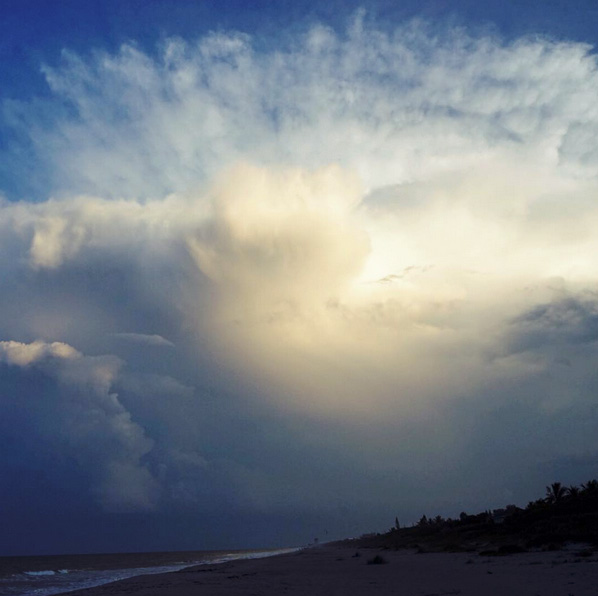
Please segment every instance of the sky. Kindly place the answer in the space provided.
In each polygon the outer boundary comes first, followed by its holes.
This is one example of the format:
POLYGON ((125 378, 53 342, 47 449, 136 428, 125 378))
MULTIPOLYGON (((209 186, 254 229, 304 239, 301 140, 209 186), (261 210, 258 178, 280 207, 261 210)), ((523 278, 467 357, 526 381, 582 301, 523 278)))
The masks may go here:
POLYGON ((598 61, 598 11, 593 2, 353 1, 61 1, 3 0, 0 7, 0 460, 0 555, 270 547, 349 537, 414 522, 423 514, 453 516, 539 499, 550 482, 576 485, 598 476, 598 61))

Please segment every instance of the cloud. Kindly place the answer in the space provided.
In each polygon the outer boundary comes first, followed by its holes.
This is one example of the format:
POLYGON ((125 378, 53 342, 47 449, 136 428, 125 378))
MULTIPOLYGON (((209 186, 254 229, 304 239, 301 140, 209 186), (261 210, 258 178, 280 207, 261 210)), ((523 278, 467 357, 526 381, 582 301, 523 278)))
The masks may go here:
MULTIPOLYGON (((369 251, 367 236, 354 220, 352 213, 360 198, 360 185, 354 177, 333 166, 313 172, 293 169, 272 172, 264 168, 242 166, 226 174, 226 181, 215 189, 213 214, 196 236, 189 238, 189 249, 201 272, 208 277, 221 294, 218 300, 229 302, 228 309, 242 308, 251 317, 273 317, 278 309, 302 309, 311 306, 318 308, 335 298, 340 288, 358 274, 369 251), (235 300, 238 295, 243 295, 242 301, 235 300)), ((236 316, 228 311, 227 316, 236 316)))
POLYGON ((535 334, 540 342, 553 345, 557 345, 563 342, 572 343, 591 343, 598 340, 598 308, 594 296, 588 297, 584 300, 582 296, 574 296, 563 298, 547 304, 538 305, 528 312, 524 313, 512 322, 519 328, 522 335, 535 334))
POLYGON ((112 388, 122 362, 111 356, 93 357, 85 356, 67 344, 55 342, 50 344, 40 341, 28 344, 12 341, 0 342, 0 361, 17 367, 40 369, 44 376, 43 389, 44 397, 27 395, 21 397, 19 407, 25 409, 30 417, 37 419, 40 432, 54 449, 63 445, 73 458, 90 471, 94 477, 94 489, 103 505, 109 509, 150 509, 155 507, 158 494, 157 483, 141 460, 153 448, 153 441, 147 437, 140 426, 131 420, 131 415, 122 405, 112 388))
POLYGON ((437 31, 421 23, 405 24, 387 35, 358 21, 343 35, 317 25, 287 47, 270 52, 255 51, 251 38, 241 34, 213 33, 192 44, 178 39, 167 40, 155 60, 129 44, 113 55, 99 51, 88 61, 65 50, 60 64, 44 67, 45 78, 58 101, 43 118, 26 105, 6 105, 9 121, 20 134, 29 135, 41 165, 48 168, 55 194, 85 193, 108 197, 159 197, 207 183, 230 164, 245 160, 262 165, 283 163, 312 169, 334 162, 357 171, 368 188, 422 179, 461 166, 475 167, 502 150, 549 164, 565 163, 576 176, 592 176, 592 160, 583 143, 572 139, 595 125, 595 59, 584 44, 557 43, 541 39, 524 39, 507 45, 498 39, 471 37, 462 30, 437 31))
POLYGON ((153 346, 163 346, 174 347, 173 343, 159 335, 155 334, 124 333, 114 333, 113 337, 127 341, 136 342, 153 346))
POLYGON ((234 503, 235 507, 305 511, 342 493, 355 512, 379 486, 378 513, 388 510, 399 491, 406 510, 417 510, 427 483, 441 487, 429 497, 456 501, 464 479, 454 462, 467 462, 467 474, 487 480, 487 491, 518 491, 530 469, 546 469, 555 461, 598 452, 588 405, 595 393, 595 295, 598 247, 597 159, 584 132, 598 127, 598 76, 595 56, 586 45, 534 38, 508 43, 459 30, 435 31, 417 22, 384 34, 358 19, 342 34, 318 25, 279 51, 259 51, 249 36, 233 33, 211 34, 194 43, 168 39, 153 58, 128 44, 112 55, 101 51, 86 58, 65 52, 60 64, 43 68, 55 100, 5 107, 18 134, 27 134, 37 153, 37 166, 52 178, 47 201, 0 204, 1 329, 3 362, 27 373, 41 371, 74 402, 87 397, 86 408, 70 411, 60 397, 51 418, 70 412, 47 436, 63 433, 99 471, 92 484, 106 506, 234 503), (499 453, 501 439, 527 451, 520 464, 499 453), (584 430, 558 447, 549 436, 573 434, 584 419, 584 430), (506 472, 492 476, 487 465, 495 453, 506 472), (86 420, 97 410, 97 434, 86 420), (109 435, 119 450, 103 452, 109 435))
POLYGON ((51 357, 65 359, 79 358, 82 355, 70 346, 61 342, 53 342, 48 344, 38 340, 29 344, 25 344, 13 341, 4 341, 0 342, 0 357, 5 363, 21 366, 27 366, 41 359, 51 357))

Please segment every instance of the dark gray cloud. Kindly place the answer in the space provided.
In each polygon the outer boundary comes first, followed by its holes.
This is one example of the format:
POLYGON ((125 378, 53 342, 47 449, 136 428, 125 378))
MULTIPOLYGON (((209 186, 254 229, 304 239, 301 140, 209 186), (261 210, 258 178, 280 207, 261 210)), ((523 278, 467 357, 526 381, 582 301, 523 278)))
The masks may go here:
POLYGON ((512 323, 513 343, 513 348, 522 350, 537 348, 547 345, 554 346, 596 342, 598 338, 598 299, 594 293, 587 293, 590 295, 572 296, 558 298, 553 302, 538 305, 515 318, 512 323))
POLYGON ((47 449, 61 457, 68 457, 91 476, 90 489, 107 509, 154 509, 157 496, 157 485, 142 459, 152 450, 153 442, 132 419, 111 388, 122 363, 115 357, 86 357, 66 344, 36 342, 29 344, 11 341, 0 343, 0 358, 4 366, 35 370, 33 377, 37 379, 36 389, 31 390, 26 376, 23 385, 30 390, 2 401, 3 408, 29 420, 32 429, 25 436, 36 435, 47 449))

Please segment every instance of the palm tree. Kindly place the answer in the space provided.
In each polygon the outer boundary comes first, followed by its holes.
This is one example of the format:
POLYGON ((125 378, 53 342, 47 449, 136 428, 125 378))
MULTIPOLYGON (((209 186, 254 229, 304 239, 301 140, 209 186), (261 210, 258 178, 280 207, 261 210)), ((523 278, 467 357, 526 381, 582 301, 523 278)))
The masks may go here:
POLYGON ((566 487, 566 492, 567 496, 573 499, 577 498, 579 496, 580 492, 580 488, 573 485, 567 488, 566 487))
POLYGON ((556 482, 546 487, 546 502, 554 504, 560 502, 567 493, 567 489, 559 482, 556 482))
POLYGON ((591 496, 594 495, 598 495, 598 480, 590 480, 581 486, 583 494, 591 496))

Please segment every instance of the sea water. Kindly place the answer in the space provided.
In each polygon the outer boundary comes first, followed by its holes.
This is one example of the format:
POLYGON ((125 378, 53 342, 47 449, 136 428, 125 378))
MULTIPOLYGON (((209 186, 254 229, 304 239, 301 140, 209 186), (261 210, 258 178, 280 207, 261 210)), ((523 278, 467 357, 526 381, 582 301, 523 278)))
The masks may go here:
POLYGON ((237 559, 260 558, 295 551, 299 549, 279 549, 273 550, 219 551, 190 551, 182 552, 103 554, 69 555, 22 557, 0 557, 0 596, 47 596, 96 586, 140 575, 166 573, 197 565, 220 563, 237 559))

